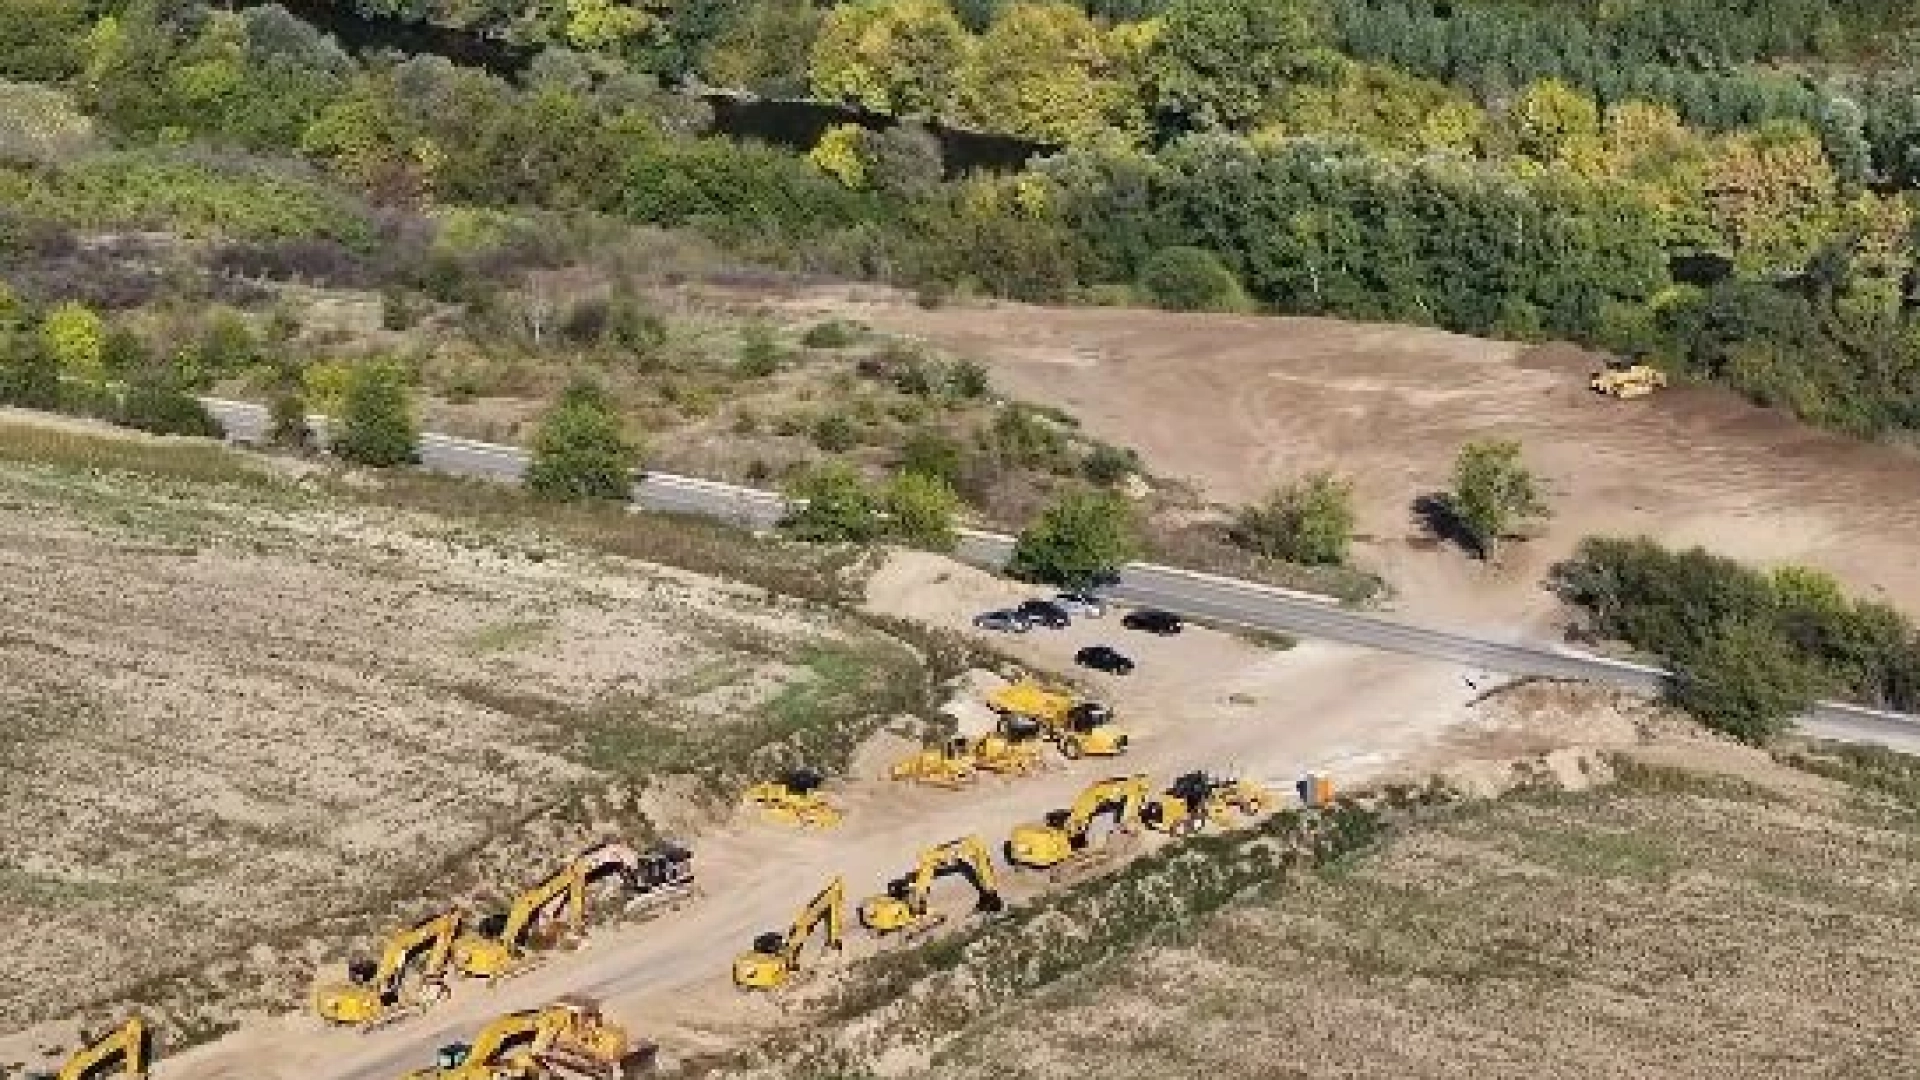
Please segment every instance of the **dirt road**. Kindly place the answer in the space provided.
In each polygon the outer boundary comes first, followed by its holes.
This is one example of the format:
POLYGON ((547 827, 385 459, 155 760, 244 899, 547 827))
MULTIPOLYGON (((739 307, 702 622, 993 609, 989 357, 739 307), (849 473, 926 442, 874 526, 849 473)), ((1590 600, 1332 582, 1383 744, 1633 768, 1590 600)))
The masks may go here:
MULTIPOLYGON (((490 991, 467 986, 434 1012, 370 1036, 325 1031, 305 1016, 264 1021, 215 1044, 166 1060, 155 1074, 162 1080, 383 1080, 430 1062, 435 1046, 466 1037, 497 1012, 537 1005, 564 992, 602 996, 616 1018, 675 1052, 697 1049, 742 1031, 780 1024, 781 1012, 765 999, 741 996, 728 984, 728 964, 758 931, 783 928, 796 908, 834 873, 845 874, 851 900, 878 890, 887 878, 904 871, 924 845, 977 831, 995 848, 1013 826, 1067 802, 1088 781, 1113 772, 1148 771, 1161 781, 1192 767, 1236 767, 1255 777, 1287 783, 1306 768, 1325 769, 1348 782, 1388 769, 1396 758, 1433 748, 1451 727, 1471 715, 1469 674, 1451 667, 1318 644, 1277 651, 1200 628, 1174 639, 1125 640, 1142 665, 1124 684, 1105 679, 1137 744, 1130 755, 1112 762, 1086 762, 1022 781, 990 779, 967 793, 946 792, 875 781, 853 781, 835 792, 850 814, 840 829, 812 835, 749 821, 695 839, 704 894, 697 902, 638 926, 597 934, 587 947, 490 991)), ((944 619, 1011 596, 1008 585, 946 561, 913 556, 882 571, 873 584, 874 604, 900 614, 944 619)), ((1062 665, 1078 645, 1122 633, 1113 618, 1006 642, 1035 663, 1062 665)), ((857 929, 849 935, 851 955, 874 947, 857 929)), ((957 885, 934 900, 948 909, 961 902, 957 885)), ((1015 881, 1009 891, 1015 899, 1035 886, 1015 881)))

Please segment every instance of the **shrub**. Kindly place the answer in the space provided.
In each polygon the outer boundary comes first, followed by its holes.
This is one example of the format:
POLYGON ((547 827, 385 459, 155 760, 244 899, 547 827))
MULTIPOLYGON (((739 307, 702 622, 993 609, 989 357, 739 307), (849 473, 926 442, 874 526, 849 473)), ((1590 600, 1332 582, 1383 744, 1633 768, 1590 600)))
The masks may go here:
POLYGON ((780 368, 782 361, 781 349, 773 330, 764 323, 752 322, 742 328, 738 364, 739 372, 748 377, 766 377, 775 374, 780 368))
POLYGON ((223 434, 223 429, 196 397, 185 388, 179 372, 155 366, 137 373, 128 383, 116 419, 121 425, 156 434, 219 437, 223 434))
POLYGON ((60 371, 58 361, 39 334, 20 328, 0 327, 0 404, 50 410, 58 407, 61 400, 60 371))
POLYGON ((345 461, 372 467, 391 467, 409 463, 417 459, 418 429, 402 372, 394 364, 368 362, 354 367, 347 378, 340 417, 329 443, 333 453, 345 461))
POLYGON ((1539 493, 1537 482, 1522 460, 1520 443, 1507 440, 1476 440, 1465 445, 1458 454, 1453 475, 1453 485, 1445 500, 1449 516, 1467 540, 1483 558, 1491 558, 1500 539, 1509 535, 1519 519, 1544 516, 1549 512, 1539 493))
POLYGON ((905 442, 896 468, 901 472, 918 474, 939 480, 951 487, 958 487, 963 469, 963 452, 959 443, 938 431, 922 429, 914 432, 905 442))
POLYGON ((804 334, 801 340, 805 347, 820 349, 838 349, 847 348, 855 343, 855 335, 853 329, 840 320, 827 320, 810 327, 804 334))
POLYGON ((1259 554, 1295 563, 1335 565, 1345 561, 1355 522, 1351 485, 1326 471, 1317 471, 1274 492, 1262 503, 1242 509, 1231 535, 1236 543, 1259 554))
POLYGON ((46 344, 64 376, 87 382, 98 382, 105 374, 104 352, 105 326, 99 315, 83 305, 68 301, 53 309, 42 322, 41 332, 46 344))
POLYGON ((979 362, 969 359, 962 359, 951 366, 948 376, 949 386, 956 397, 968 400, 984 398, 990 393, 991 383, 987 370, 979 362))
POLYGON ((1137 549, 1131 507, 1120 498, 1109 493, 1078 491, 1063 495, 1043 511, 1040 517, 1020 533, 1007 568, 1017 578, 1069 587, 1086 587, 1100 574, 1110 571, 1132 558, 1137 549))
POLYGON ((1088 480, 1103 487, 1110 487, 1120 483, 1142 469, 1139 455, 1133 449, 1117 447, 1103 442, 1095 445, 1081 461, 1081 471, 1088 480))
POLYGON ((306 400, 297 390, 287 389, 275 395, 270 404, 270 419, 269 440, 274 445, 303 452, 312 446, 313 432, 307 418, 306 400))
POLYGON ((888 533, 907 544, 932 550, 949 551, 957 544, 957 520, 960 502, 952 487, 942 479, 915 472, 900 472, 893 477, 882 498, 888 515, 888 533))
POLYGON ((603 499, 623 501, 631 497, 633 471, 638 461, 638 447, 624 436, 620 417, 609 395, 595 383, 584 381, 573 383, 540 421, 524 483, 536 494, 555 500, 603 499))
POLYGON ((1247 301, 1240 284, 1231 271, 1210 251, 1190 246, 1173 246, 1159 251, 1144 264, 1140 273, 1140 286, 1156 305, 1164 309, 1180 311, 1232 311, 1245 309, 1247 301))
POLYGON ((851 418, 840 412, 830 412, 819 417, 813 425, 811 434, 813 443, 820 449, 829 453, 842 453, 859 444, 859 434, 851 418))
POLYGON ((819 542, 869 542, 881 536, 884 528, 879 502, 853 467, 844 461, 834 460, 805 471, 790 487, 789 494, 799 503, 782 526, 798 539, 819 542))

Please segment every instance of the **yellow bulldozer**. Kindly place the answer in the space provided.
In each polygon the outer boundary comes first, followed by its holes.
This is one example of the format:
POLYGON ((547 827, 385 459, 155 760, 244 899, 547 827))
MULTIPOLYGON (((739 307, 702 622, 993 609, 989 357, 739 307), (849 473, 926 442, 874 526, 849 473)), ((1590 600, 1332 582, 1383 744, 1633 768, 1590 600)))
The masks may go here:
POLYGON ((583 998, 565 998, 541 1008, 508 1013, 483 1028, 470 1043, 453 1043, 440 1048, 434 1066, 409 1072, 401 1080, 622 1080, 652 1070, 658 1049, 652 1043, 635 1043, 622 1027, 606 1019, 597 1003, 583 998))
POLYGON ((916 937, 945 922, 946 914, 930 911, 930 895, 937 878, 949 875, 963 875, 976 892, 975 912, 988 914, 1000 912, 1005 906, 997 890, 997 881, 990 851, 977 836, 968 836, 923 850, 912 873, 890 881, 884 893, 863 900, 858 909, 861 924, 877 934, 916 937))
POLYGON ((888 772, 892 779, 951 789, 962 788, 972 783, 977 777, 977 766, 968 740, 958 737, 945 740, 936 746, 929 746, 893 764, 888 772))
POLYGON ((1010 717, 1002 715, 993 732, 972 741, 969 751, 977 769, 1002 775, 1025 776, 1041 770, 1045 765, 1043 755, 1042 726, 1027 717, 1010 717))
POLYGON ((609 840, 586 850, 560 870, 518 895, 506 913, 488 916, 477 923, 474 932, 459 935, 452 949, 453 965, 464 975, 492 980, 520 972, 531 965, 524 952, 528 937, 538 921, 558 910, 564 911, 568 928, 576 934, 584 929, 588 884, 610 872, 618 872, 630 892, 653 894, 683 890, 692 884, 691 852, 676 845, 666 845, 643 855, 625 843, 609 840))
POLYGON ((1659 369, 1648 364, 1623 361, 1609 361, 1605 367, 1590 377, 1589 386, 1592 391, 1622 400, 1644 397, 1668 385, 1667 375, 1659 369))
POLYGON ((1128 734, 1113 724, 1111 711, 1100 703, 1078 700, 1066 691, 1048 688, 1032 680, 1023 680, 999 688, 988 696, 986 704, 1008 724, 1017 724, 1023 720, 1038 724, 1042 733, 1058 747, 1063 756, 1071 760, 1087 756, 1115 756, 1125 752, 1129 741, 1128 734))
POLYGON ((119 1028, 91 1042, 71 1055, 56 1074, 30 1073, 27 1080, 107 1080, 109 1068, 118 1061, 123 1080, 146 1080, 152 1049, 151 1033, 142 1018, 136 1015, 128 1018, 119 1028))
POLYGON ((1121 835, 1136 835, 1141 822, 1141 813, 1150 796, 1150 781, 1145 774, 1107 778, 1086 787, 1069 808, 1050 812, 1042 822, 1017 825, 1004 847, 1008 863, 1017 868, 1053 871, 1057 881, 1068 871, 1090 868, 1113 850, 1111 841, 1097 849, 1089 844, 1093 822, 1109 812, 1114 816, 1113 831, 1121 835))
POLYGON ((770 931, 756 937, 750 951, 737 957, 733 965, 733 982, 742 990, 774 990, 789 985, 801 971, 800 960, 804 949, 816 929, 825 927, 823 947, 838 952, 844 944, 845 902, 844 878, 835 877, 801 909, 786 932, 770 931))
POLYGON ((451 910, 396 932, 385 944, 378 961, 359 960, 348 964, 348 982, 323 985, 314 992, 314 1006, 321 1018, 331 1023, 369 1030, 398 1019, 417 1008, 445 997, 444 976, 463 920, 459 912, 451 910), (425 954, 420 970, 420 991, 415 1002, 401 1001, 407 971, 414 958, 425 954))
POLYGON ((1275 804, 1275 795, 1260 785, 1246 779, 1221 777, 1202 771, 1195 771, 1178 776, 1166 790, 1148 800, 1141 812, 1141 820, 1147 827, 1175 836, 1191 835, 1209 827, 1224 828, 1233 824, 1236 817, 1244 820, 1259 816, 1275 804))
POLYGON ((816 771, 802 768, 789 770, 776 779, 756 784, 747 791, 745 798, 747 804, 758 807, 771 821, 817 828, 827 828, 839 825, 844 813, 819 794, 825 778, 816 771))

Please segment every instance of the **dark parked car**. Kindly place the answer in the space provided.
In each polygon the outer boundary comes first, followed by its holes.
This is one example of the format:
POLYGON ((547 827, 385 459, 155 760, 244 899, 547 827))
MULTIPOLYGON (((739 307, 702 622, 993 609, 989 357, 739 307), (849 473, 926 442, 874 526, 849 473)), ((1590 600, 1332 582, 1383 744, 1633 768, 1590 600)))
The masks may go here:
POLYGON ((1025 634, 1031 627, 1029 620, 1017 610, 997 610, 980 614, 974 618, 973 625, 978 628, 993 631, 1025 634))
POLYGON ((1068 611, 1059 604, 1041 599, 1028 599, 1015 610, 1032 624, 1056 629, 1067 627, 1071 621, 1068 611))
POLYGON ((1178 615, 1158 609, 1140 609, 1130 612, 1123 618, 1122 625, 1129 629, 1140 630, 1164 636, 1174 635, 1181 632, 1184 625, 1183 621, 1178 615))
POLYGON ((1134 661, 1109 646, 1095 645, 1082 648, 1075 655, 1075 662, 1082 666, 1113 674, 1124 675, 1131 674, 1135 667, 1134 661))
POLYGON ((1083 618, 1101 618, 1106 614, 1106 604, 1092 593, 1081 591, 1061 592, 1055 596, 1053 602, 1071 615, 1083 618))

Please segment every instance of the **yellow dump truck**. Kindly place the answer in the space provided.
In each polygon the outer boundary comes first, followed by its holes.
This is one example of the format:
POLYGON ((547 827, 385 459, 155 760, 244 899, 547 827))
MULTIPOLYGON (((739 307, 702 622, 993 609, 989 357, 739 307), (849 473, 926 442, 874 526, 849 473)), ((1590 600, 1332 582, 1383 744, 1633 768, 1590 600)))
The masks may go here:
POLYGON ((1129 736, 1113 724, 1111 711, 1103 704, 1076 699, 1071 693, 1046 687, 1032 680, 1023 680, 1000 688, 989 695, 986 703, 994 712, 1010 720, 1026 719, 1039 724, 1047 737, 1057 745, 1065 758, 1076 759, 1085 756, 1115 756, 1125 752, 1129 736))

